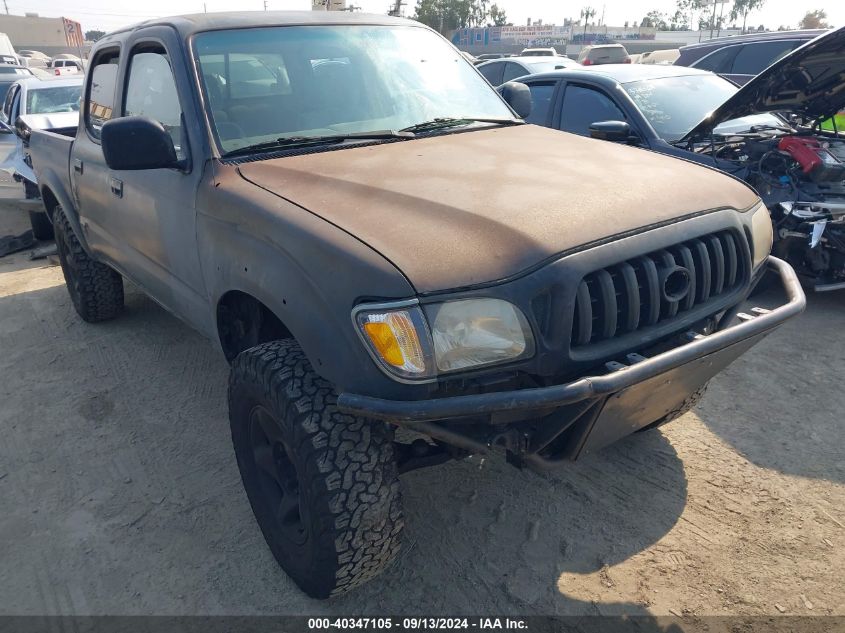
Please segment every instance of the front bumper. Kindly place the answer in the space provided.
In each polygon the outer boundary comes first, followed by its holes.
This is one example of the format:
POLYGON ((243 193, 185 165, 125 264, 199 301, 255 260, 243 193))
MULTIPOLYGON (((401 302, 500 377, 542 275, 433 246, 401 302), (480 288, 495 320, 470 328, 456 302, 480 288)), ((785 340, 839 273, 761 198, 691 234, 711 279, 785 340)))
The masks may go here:
POLYGON ((770 255, 766 265, 780 277, 787 301, 774 310, 759 310, 754 316, 740 314, 740 322, 705 336, 695 336, 688 342, 648 358, 628 354, 627 363, 608 363, 611 373, 584 377, 570 383, 544 387, 414 401, 388 400, 348 393, 339 394, 338 407, 345 412, 388 421, 472 452, 486 452, 495 444, 501 444, 535 467, 543 468, 566 457, 573 459, 602 447, 657 420, 677 407, 711 378, 775 328, 805 309, 806 299, 795 272, 786 262, 770 255), (520 427, 517 437, 502 434, 486 436, 461 425, 461 421, 517 412, 536 411, 541 425, 520 427), (575 431, 564 445, 556 446, 554 458, 544 451, 565 431, 575 431))

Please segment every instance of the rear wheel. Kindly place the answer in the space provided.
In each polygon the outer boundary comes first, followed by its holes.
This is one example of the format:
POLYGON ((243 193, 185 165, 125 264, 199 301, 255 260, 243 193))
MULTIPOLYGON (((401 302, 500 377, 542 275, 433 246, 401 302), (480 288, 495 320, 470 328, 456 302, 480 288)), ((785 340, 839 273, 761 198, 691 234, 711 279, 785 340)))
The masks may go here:
POLYGON ((325 598, 346 592, 379 574, 400 551, 403 522, 397 467, 394 454, 392 429, 384 424, 338 412, 334 388, 315 373, 301 350, 294 341, 286 340, 260 344, 239 354, 232 365, 229 388, 229 412, 233 443, 245 490, 262 533, 277 562, 305 593, 314 598, 325 598))
POLYGON ((91 258, 82 247, 61 207, 57 206, 54 212, 57 250, 66 284, 75 309, 82 319, 88 322, 98 322, 113 319, 121 312, 124 302, 123 281, 121 275, 108 266, 91 258))

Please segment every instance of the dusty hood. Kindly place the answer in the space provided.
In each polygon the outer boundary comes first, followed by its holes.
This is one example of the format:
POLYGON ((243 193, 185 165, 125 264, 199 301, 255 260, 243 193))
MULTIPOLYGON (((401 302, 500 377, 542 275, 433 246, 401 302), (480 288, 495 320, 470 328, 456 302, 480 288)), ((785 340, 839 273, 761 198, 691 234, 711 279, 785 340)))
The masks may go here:
POLYGON ((238 167, 244 178, 318 215, 362 240, 395 264, 420 293, 463 287, 513 276, 561 252, 608 237, 708 209, 724 207, 747 208, 758 199, 748 187, 716 171, 648 151, 590 139, 535 126, 527 125, 477 131, 247 163, 238 167))
POLYGON ((726 121, 753 114, 765 112, 787 112, 797 114, 808 120, 825 119, 845 108, 845 26, 820 36, 800 47, 768 68, 744 86, 686 135, 683 140, 692 140, 708 134, 713 128, 726 121))

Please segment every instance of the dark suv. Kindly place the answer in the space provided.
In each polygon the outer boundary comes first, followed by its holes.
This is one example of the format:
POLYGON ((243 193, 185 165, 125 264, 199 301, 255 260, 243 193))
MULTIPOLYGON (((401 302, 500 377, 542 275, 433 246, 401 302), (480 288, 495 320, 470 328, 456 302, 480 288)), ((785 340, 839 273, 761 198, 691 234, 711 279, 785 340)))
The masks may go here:
POLYGON ((811 30, 771 32, 719 38, 680 48, 680 55, 674 64, 680 66, 692 67, 710 71, 727 77, 739 85, 743 85, 766 68, 798 47, 826 32, 822 29, 811 30))

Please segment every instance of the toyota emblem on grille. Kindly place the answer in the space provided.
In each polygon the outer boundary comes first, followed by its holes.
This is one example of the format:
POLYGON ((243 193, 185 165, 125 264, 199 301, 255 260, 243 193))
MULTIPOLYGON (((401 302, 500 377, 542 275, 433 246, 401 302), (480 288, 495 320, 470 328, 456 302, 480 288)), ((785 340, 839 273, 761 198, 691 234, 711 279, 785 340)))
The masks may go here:
POLYGON ((690 291, 691 279, 689 270, 680 266, 676 266, 671 268, 667 268, 661 271, 662 283, 662 294, 664 299, 669 302, 676 302, 685 298, 690 291))

